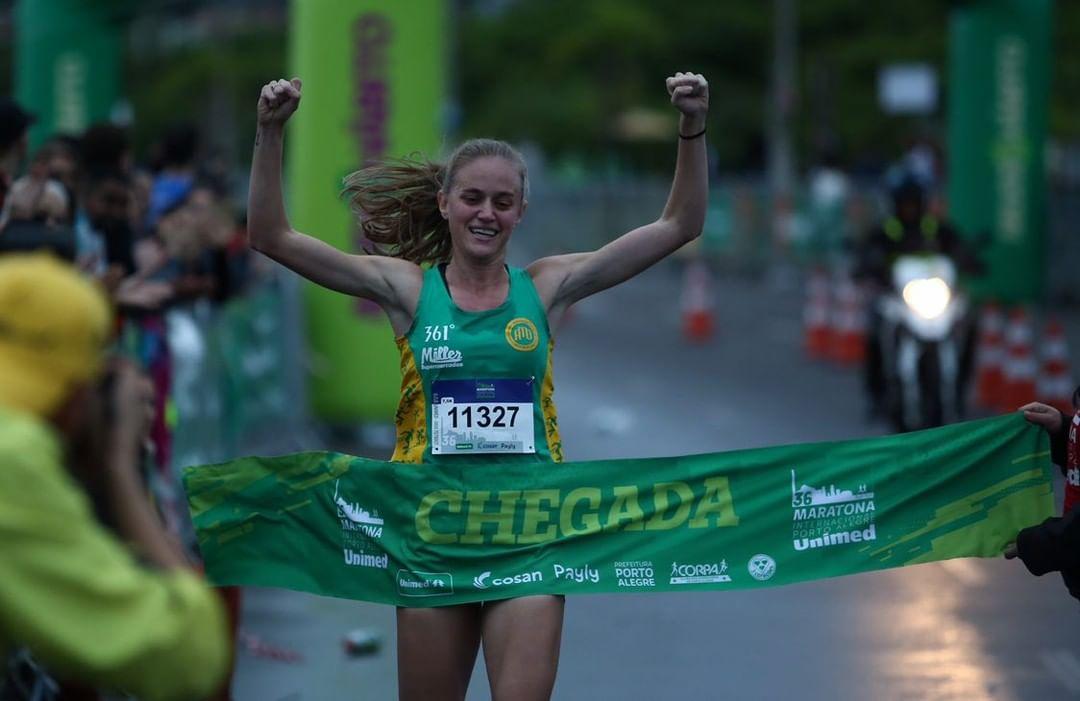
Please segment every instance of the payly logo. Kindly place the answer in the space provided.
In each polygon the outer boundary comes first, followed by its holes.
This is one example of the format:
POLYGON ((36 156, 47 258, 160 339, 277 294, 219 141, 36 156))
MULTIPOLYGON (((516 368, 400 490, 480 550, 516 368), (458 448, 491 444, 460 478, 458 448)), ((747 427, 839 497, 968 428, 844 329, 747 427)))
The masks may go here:
POLYGON ((526 352, 534 350, 537 346, 539 342, 539 334, 535 325, 530 319, 523 317, 517 317, 508 322, 505 328, 505 337, 510 346, 519 351, 526 352))
POLYGON ((594 583, 599 583, 600 579, 600 575, 598 570, 591 567, 587 564, 581 567, 566 566, 561 564, 553 564, 553 574, 555 579, 563 579, 581 583, 589 582, 594 583))
POLYGON ((498 587, 510 585, 543 581, 543 576, 541 572, 537 571, 525 573, 521 573, 506 577, 492 577, 492 571, 486 571, 473 578, 473 586, 479 589, 487 589, 491 587, 498 587))

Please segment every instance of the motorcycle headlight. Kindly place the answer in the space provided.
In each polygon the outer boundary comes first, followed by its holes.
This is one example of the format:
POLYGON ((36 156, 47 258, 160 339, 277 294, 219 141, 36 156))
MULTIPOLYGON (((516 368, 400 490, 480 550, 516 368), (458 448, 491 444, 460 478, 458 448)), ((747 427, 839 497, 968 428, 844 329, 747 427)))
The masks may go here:
POLYGON ((904 286, 902 294, 904 300, 913 311, 920 316, 927 319, 933 319, 941 315, 945 310, 951 298, 951 291, 948 285, 940 278, 936 278, 912 280, 904 286))

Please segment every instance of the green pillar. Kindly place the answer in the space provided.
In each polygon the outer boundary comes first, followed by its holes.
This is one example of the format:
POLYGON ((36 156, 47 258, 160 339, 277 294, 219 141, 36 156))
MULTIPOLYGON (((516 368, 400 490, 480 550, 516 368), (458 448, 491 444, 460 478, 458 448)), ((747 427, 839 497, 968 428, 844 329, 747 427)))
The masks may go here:
POLYGON ((96 3, 89 0, 18 0, 15 9, 15 98, 40 119, 30 132, 32 148, 54 133, 78 133, 94 122, 107 120, 120 93, 122 36, 120 23, 114 20, 116 4, 127 5, 126 0, 120 3, 96 3))
POLYGON ((948 124, 949 212, 963 233, 970 237, 989 236, 978 247, 988 268, 985 277, 972 283, 976 296, 1010 303, 1031 302, 1041 299, 1045 265, 1046 189, 1043 154, 1048 118, 1052 0, 980 0, 952 13, 950 37, 948 124))
MULTIPOLYGON (((348 0, 293 0, 291 6, 291 74, 303 80, 303 100, 287 131, 289 211, 293 226, 348 252, 360 252, 357 226, 345 203, 339 197, 345 176, 366 162, 384 156, 402 156, 418 151, 437 159, 442 141, 442 126, 448 69, 446 57, 449 22, 446 0, 348 0)), ((400 387, 399 359, 392 332, 381 310, 358 300, 308 284, 304 290, 311 364, 310 399, 314 415, 334 422, 393 419, 400 387)))

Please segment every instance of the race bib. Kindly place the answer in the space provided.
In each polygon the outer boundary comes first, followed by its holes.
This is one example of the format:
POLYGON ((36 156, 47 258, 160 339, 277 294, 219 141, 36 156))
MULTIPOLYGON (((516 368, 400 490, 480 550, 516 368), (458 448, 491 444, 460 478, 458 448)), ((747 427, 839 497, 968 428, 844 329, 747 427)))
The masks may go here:
POLYGON ((533 406, 533 379, 456 380, 439 380, 432 383, 431 450, 433 455, 494 453, 535 453, 533 406))

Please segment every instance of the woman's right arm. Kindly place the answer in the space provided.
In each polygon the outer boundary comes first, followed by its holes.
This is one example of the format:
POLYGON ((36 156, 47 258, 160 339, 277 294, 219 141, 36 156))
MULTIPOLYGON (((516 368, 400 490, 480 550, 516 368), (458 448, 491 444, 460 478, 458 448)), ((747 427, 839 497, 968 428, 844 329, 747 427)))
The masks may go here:
POLYGON ((387 312, 396 333, 403 333, 411 323, 418 299, 422 277, 421 268, 410 262, 385 256, 347 254, 320 240, 292 229, 285 211, 281 180, 284 125, 300 104, 301 82, 295 78, 291 81, 273 80, 262 88, 257 108, 258 125, 251 171, 248 206, 248 236, 252 247, 315 283, 346 294, 373 300, 387 312))

